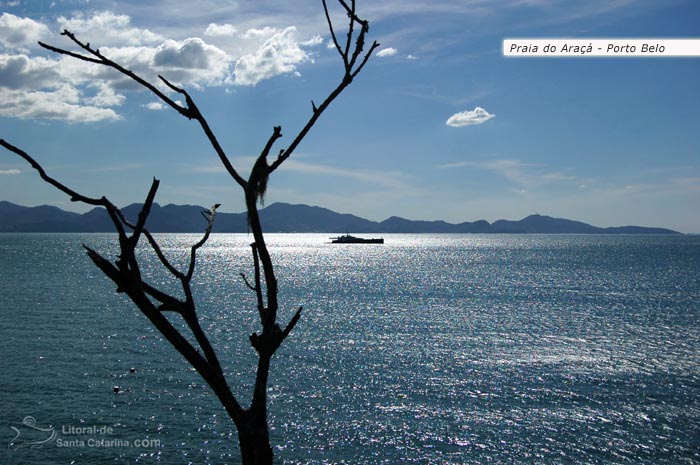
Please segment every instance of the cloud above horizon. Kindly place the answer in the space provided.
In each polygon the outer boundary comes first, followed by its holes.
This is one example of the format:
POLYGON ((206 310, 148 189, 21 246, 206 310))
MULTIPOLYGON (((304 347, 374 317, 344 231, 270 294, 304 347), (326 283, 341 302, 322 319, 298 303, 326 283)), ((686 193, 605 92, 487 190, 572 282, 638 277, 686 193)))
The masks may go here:
MULTIPOLYGON (((41 56, 46 52, 35 43, 50 36, 50 30, 58 28, 71 30, 84 43, 92 43, 106 56, 169 93, 158 77, 163 75, 176 85, 198 89, 225 86, 253 86, 263 80, 286 74, 299 75, 298 66, 314 61, 307 49, 321 44, 323 39, 316 35, 299 41, 294 25, 284 28, 266 27, 249 29, 240 34, 234 25, 210 23, 202 36, 215 38, 235 35, 241 45, 239 52, 227 51, 198 37, 173 39, 132 24, 131 16, 99 11, 92 14, 76 13, 71 17, 59 16, 52 25, 4 12, 0 18, 0 116, 24 119, 33 118, 79 122, 113 121, 121 118, 116 109, 126 101, 125 91, 141 89, 126 77, 105 67, 82 62, 71 57, 55 55, 41 56)), ((70 48, 72 44, 56 37, 56 46, 70 48)), ((152 104, 147 109, 157 109, 152 104)))
POLYGON ((532 189, 547 184, 551 184, 564 183, 573 185, 579 180, 577 177, 557 171, 550 171, 539 165, 526 163, 513 159, 489 159, 491 160, 468 161, 462 161, 438 165, 435 167, 444 169, 453 168, 469 167, 493 172, 501 176, 513 184, 525 189, 532 189))
POLYGON ((478 106, 473 110, 469 111, 469 110, 454 114, 447 119, 446 125, 453 127, 462 127, 464 126, 481 124, 495 117, 495 114, 491 114, 483 108, 478 106))

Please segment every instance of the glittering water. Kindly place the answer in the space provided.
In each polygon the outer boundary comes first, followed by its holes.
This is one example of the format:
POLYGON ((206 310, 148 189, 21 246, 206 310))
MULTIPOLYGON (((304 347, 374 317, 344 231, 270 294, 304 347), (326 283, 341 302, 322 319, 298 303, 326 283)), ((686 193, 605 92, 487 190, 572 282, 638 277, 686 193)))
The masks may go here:
MULTIPOLYGON (((270 241, 280 280, 283 324, 300 304, 305 308, 302 320, 275 357, 270 387, 272 436, 278 463, 330 464, 639 463, 700 464, 700 237, 421 235, 389 235, 384 245, 329 245, 325 235, 270 235, 270 241)), ((95 464, 100 463, 239 464, 235 429, 209 390, 188 365, 90 263, 80 247, 83 242, 107 254, 115 252, 112 235, 0 235, 0 464, 95 464), (91 426, 112 428, 109 432, 81 431, 91 426), (57 436, 38 447, 52 430, 57 436), (35 419, 34 429, 24 421, 29 415, 35 419)), ((230 384, 243 403, 248 403, 255 359, 246 337, 256 329, 254 296, 242 283, 238 273, 253 273, 247 235, 214 235, 200 254, 196 291, 202 319, 224 364, 230 384)), ((184 266, 188 246, 199 238, 195 235, 162 235, 163 248, 172 260, 184 266)), ((155 258, 145 256, 148 280, 176 291, 178 284, 157 271, 155 258)))

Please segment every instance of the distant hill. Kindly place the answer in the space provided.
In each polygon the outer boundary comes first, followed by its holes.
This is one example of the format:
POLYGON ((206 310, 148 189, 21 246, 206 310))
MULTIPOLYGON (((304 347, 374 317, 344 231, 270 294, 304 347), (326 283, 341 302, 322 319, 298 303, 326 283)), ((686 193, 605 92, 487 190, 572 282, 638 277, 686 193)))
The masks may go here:
MULTIPOLYGON (((600 228, 581 222, 540 215, 532 215, 518 221, 500 220, 490 223, 484 220, 454 224, 443 221, 415 221, 393 216, 379 223, 349 214, 341 214, 321 207, 275 203, 260 210, 261 220, 267 232, 370 233, 505 233, 518 234, 529 233, 552 234, 682 234, 671 229, 630 226, 600 228)), ((52 206, 23 207, 6 201, 0 201, 0 232, 113 232, 113 226, 104 208, 96 208, 83 214, 68 212, 52 206)), ((161 205, 153 204, 146 226, 153 232, 201 232, 206 225, 200 213, 205 208, 191 205, 161 205)), ((213 232, 248 232, 245 213, 218 213, 213 232)), ((125 215, 134 222, 142 205, 132 204, 121 209, 125 215)))

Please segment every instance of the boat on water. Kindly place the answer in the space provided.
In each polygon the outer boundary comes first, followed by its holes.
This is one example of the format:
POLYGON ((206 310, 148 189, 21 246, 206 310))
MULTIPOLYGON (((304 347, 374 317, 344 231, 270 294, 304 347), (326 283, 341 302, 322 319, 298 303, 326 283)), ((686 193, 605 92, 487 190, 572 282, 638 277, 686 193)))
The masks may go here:
POLYGON ((347 234, 345 235, 336 237, 331 239, 331 243, 338 244, 383 244, 385 239, 381 238, 369 238, 371 239, 357 237, 347 234))

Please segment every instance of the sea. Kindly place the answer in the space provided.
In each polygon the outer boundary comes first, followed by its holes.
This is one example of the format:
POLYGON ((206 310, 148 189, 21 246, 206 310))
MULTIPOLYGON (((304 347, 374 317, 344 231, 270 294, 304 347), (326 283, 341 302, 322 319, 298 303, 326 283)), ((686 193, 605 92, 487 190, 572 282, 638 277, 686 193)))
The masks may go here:
MULTIPOLYGON (((269 390, 269 419, 276 464, 700 464, 700 236, 478 235, 384 235, 384 245, 335 245, 323 234, 270 234, 268 240, 279 281, 282 325, 303 305, 302 319, 273 359, 269 390)), ((0 234, 0 464, 240 464, 235 427, 202 379, 84 254, 83 243, 113 260, 117 252, 115 234, 0 234)), ((214 234, 199 252, 193 286, 201 321, 218 353, 230 385, 242 405, 250 402, 256 358, 247 337, 257 329, 255 295, 245 285, 240 273, 252 277, 251 237, 245 234, 214 234)), ((157 234, 165 255, 182 270, 187 266, 190 248, 201 236, 194 234, 157 234)), ((146 246, 139 247, 143 275, 148 282, 177 294, 181 290, 146 246)))

